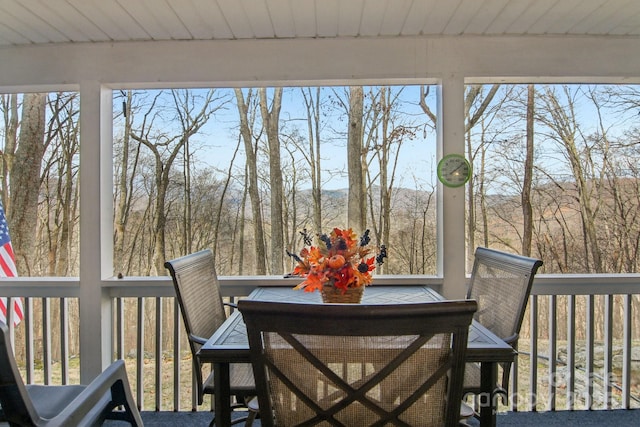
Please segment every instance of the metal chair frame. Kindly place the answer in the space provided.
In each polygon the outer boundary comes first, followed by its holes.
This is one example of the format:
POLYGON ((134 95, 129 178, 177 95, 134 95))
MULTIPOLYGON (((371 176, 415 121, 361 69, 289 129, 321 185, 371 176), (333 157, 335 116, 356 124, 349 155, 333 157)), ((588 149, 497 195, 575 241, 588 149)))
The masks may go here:
POLYGON ((240 300, 238 306, 246 324, 263 426, 318 425, 352 426, 381 425, 407 426, 412 425, 458 425, 460 406, 461 397, 469 326, 477 306, 475 301, 444 301, 414 304, 380 305, 346 304, 303 304, 240 300))
MULTIPOLYGON (((198 405, 202 405, 205 394, 215 395, 213 368, 207 378, 203 380, 203 364, 198 356, 198 351, 225 320, 227 316, 225 306, 235 307, 234 304, 224 303, 221 295, 212 250, 206 249, 164 263, 171 276, 187 334, 192 355, 194 372, 196 379, 198 405)), ((230 366, 230 381, 231 393, 237 401, 233 408, 247 408, 247 403, 256 393, 251 366, 247 363, 237 363, 230 366)), ((251 425, 256 415, 255 411, 249 410, 248 417, 237 419, 233 423, 246 421, 246 425, 251 425)), ((211 426, 216 421, 214 417, 211 426)))
POLYGON ((125 367, 124 361, 118 360, 113 363, 88 385, 25 385, 19 372, 10 342, 8 326, 0 321, 0 395, 3 421, 8 422, 10 426, 32 427, 100 426, 106 419, 123 420, 134 426, 144 426, 139 411, 132 396, 125 367), (122 405, 125 410, 115 410, 122 405))

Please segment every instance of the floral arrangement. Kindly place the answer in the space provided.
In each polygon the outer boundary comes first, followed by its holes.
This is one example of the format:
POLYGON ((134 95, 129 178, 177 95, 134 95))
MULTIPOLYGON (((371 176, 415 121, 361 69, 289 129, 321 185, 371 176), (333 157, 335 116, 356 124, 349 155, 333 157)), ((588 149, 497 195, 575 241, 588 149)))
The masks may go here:
POLYGON ((369 229, 358 239, 352 229, 334 228, 330 235, 322 234, 318 235, 318 244, 314 246, 311 238, 305 229, 301 232, 306 246, 301 250, 299 256, 288 251, 286 253, 298 263, 290 275, 295 276, 305 277, 304 281, 296 286, 295 289, 303 289, 307 292, 322 290, 323 286, 330 284, 344 293, 349 288, 369 285, 372 281, 371 273, 375 268, 376 264, 382 264, 384 259, 387 255, 385 245, 381 246, 378 255, 372 254, 373 249, 370 245, 369 229))

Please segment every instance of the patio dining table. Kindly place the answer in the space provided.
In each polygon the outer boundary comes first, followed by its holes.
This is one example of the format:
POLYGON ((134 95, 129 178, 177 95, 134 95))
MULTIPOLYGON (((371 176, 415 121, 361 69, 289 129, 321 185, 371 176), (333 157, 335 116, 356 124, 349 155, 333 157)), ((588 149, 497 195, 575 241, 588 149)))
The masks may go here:
MULTIPOLYGON (((250 356, 246 330, 242 316, 236 309, 202 347, 198 354, 203 363, 212 363, 214 371, 215 391, 214 397, 215 417, 216 427, 226 427, 231 425, 231 413, 229 383, 229 363, 250 363, 250 356)), ((497 336, 477 322, 473 320, 469 333, 466 361, 481 363, 481 387, 483 391, 481 401, 480 426, 494 426, 496 421, 492 392, 496 383, 498 362, 512 362, 515 357, 514 349, 497 336)), ((361 304, 397 304, 427 302, 444 300, 444 297, 431 288, 423 286, 377 286, 375 284, 365 288, 361 304)), ((294 290, 290 287, 258 287, 247 298, 255 300, 300 303, 322 303, 320 294, 294 290)))

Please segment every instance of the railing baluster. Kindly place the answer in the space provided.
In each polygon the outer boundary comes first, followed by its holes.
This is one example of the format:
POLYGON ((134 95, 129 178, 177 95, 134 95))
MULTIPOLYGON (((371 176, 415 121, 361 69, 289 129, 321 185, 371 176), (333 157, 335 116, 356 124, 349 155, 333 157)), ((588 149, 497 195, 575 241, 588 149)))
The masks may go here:
POLYGON ((518 386, 518 378, 519 372, 518 367, 519 363, 518 362, 520 358, 517 354, 511 369, 509 381, 509 390, 511 391, 511 395, 509 401, 509 409, 515 412, 517 411, 518 399, 518 392, 517 394, 518 386))
POLYGON ((42 309, 43 313, 42 316, 43 328, 42 332, 43 354, 44 380, 44 384, 47 385, 51 384, 51 338, 50 315, 50 298, 42 298, 42 309))
POLYGON ((180 391, 181 377, 180 373, 181 363, 181 353, 180 349, 181 345, 180 338, 181 338, 180 311, 179 305, 176 298, 172 298, 174 310, 173 327, 173 357, 174 361, 173 368, 173 411, 180 411, 180 399, 181 395, 180 391))
POLYGON ((604 349, 605 347, 604 356, 604 392, 606 409, 612 409, 612 380, 611 376, 613 371, 612 367, 613 351, 613 297, 610 295, 605 295, 604 326, 604 349))
POLYGON ((5 310, 6 308, 5 317, 5 322, 9 329, 10 337, 10 342, 13 343, 14 341, 14 330, 15 316, 13 307, 14 307, 14 297, 6 297, 6 303, 5 310))
POLYGON ((576 301, 574 295, 569 295, 567 303, 568 304, 567 311, 567 373, 567 409, 572 410, 574 409, 575 385, 575 376, 576 372, 575 367, 575 341, 576 337, 575 328, 576 324, 575 320, 576 308, 576 301))
POLYGON ((534 295, 530 297, 530 375, 529 373, 530 381, 529 388, 530 392, 529 411, 537 411, 537 377, 538 379, 537 370, 538 348, 538 295, 534 295))
POLYGON ((138 326, 136 358, 137 370, 137 401, 140 408, 144 408, 144 337, 145 333, 144 316, 145 299, 142 297, 138 297, 137 314, 137 322, 138 326))
POLYGON ((548 346, 549 348, 548 352, 549 356, 549 394, 548 409, 552 411, 556 410, 556 385, 557 365, 556 361, 557 347, 557 337, 556 333, 557 317, 557 298, 554 294, 549 297, 549 342, 548 346))
POLYGON ((163 361, 162 346, 163 337, 162 330, 162 322, 163 318, 162 313, 163 309, 161 296, 155 299, 156 308, 155 337, 155 410, 159 412, 161 408, 162 392, 162 365, 163 361))
POLYGON ((625 409, 631 409, 631 372, 632 350, 632 304, 633 296, 628 294, 623 296, 623 313, 624 317, 623 322, 623 353, 622 376, 622 407, 625 409))
POLYGON ((595 335, 595 299, 594 295, 587 295, 586 322, 586 333, 585 354, 587 381, 587 392, 586 409, 594 409, 594 400, 593 396, 594 388, 594 357, 595 335))
POLYGON ((32 298, 25 298, 24 304, 25 314, 24 318, 25 326, 25 338, 26 378, 27 384, 32 384, 34 380, 34 346, 33 315, 33 303, 32 298))
POLYGON ((124 352, 124 302, 123 298, 116 298, 116 314, 115 318, 116 324, 115 338, 116 342, 115 344, 116 354, 116 359, 124 359, 126 355, 124 352))
POLYGON ((69 370, 68 361, 69 355, 68 330, 69 326, 68 317, 68 304, 66 298, 60 298, 59 304, 60 316, 60 349, 61 377, 61 383, 64 385, 68 384, 69 380, 69 370))

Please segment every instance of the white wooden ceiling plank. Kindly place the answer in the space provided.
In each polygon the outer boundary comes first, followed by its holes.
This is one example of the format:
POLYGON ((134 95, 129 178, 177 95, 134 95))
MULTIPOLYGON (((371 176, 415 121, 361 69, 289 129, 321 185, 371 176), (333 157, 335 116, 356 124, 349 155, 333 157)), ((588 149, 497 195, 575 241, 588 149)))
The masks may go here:
POLYGON ((247 17, 253 30, 255 37, 260 38, 273 38, 275 34, 272 22, 270 16, 269 10, 264 0, 239 0, 242 4, 247 17))
POLYGON ((38 0, 22 3, 23 7, 39 17, 50 26, 60 33, 64 37, 63 42, 86 42, 105 37, 105 34, 101 32, 94 26, 92 26, 67 3, 63 1, 52 2, 48 1, 38 0), (79 27, 83 24, 89 24, 89 32, 79 27))
POLYGON ((189 33, 191 38, 196 39, 201 39, 206 40, 214 37, 210 27, 204 20, 192 0, 166 0, 169 6, 183 24, 189 33))
POLYGON ((364 5, 364 0, 354 0, 350 1, 339 1, 338 22, 338 28, 336 34, 340 37, 357 37, 360 33, 360 27, 362 20, 362 16, 364 5))
POLYGON ((275 37, 282 38, 295 38, 295 28, 291 8, 291 4, 289 0, 267 0, 267 6, 273 27, 275 37))
POLYGON ((316 37, 317 33, 316 16, 316 5, 315 0, 291 0, 291 10, 297 37, 309 38, 310 37, 316 37))
POLYGON ((445 2, 442 1, 434 3, 434 6, 427 16, 422 30, 422 34, 442 34, 444 31, 449 21, 461 2, 461 0, 449 0, 445 2))
POLYGON ((512 34, 638 35, 640 28, 640 0, 334 0, 0 0, 0 23, 4 28, 0 43, 15 44, 115 41, 161 39, 210 39, 340 37, 451 34, 491 35, 512 34))
POLYGON ((599 22, 593 24, 588 31, 588 34, 610 34, 624 22, 626 22, 628 17, 634 15, 640 11, 640 2, 637 0, 627 0, 627 2, 618 4, 616 9, 609 11, 608 16, 603 16, 599 22))
POLYGON ((483 1, 473 0, 462 0, 452 15, 443 31, 443 34, 450 35, 460 35, 464 34, 466 29, 474 18, 478 11, 483 5, 483 1))
POLYGON ((485 34, 487 30, 497 17, 501 10, 505 7, 509 0, 485 0, 475 14, 465 29, 465 34, 480 35, 485 34))
POLYGON ((114 0, 91 1, 81 0, 67 0, 79 13, 91 22, 107 35, 108 39, 116 41, 141 40, 149 39, 150 35, 129 15, 123 7, 114 0))
POLYGON ((600 4, 606 0, 584 1, 586 0, 557 0, 555 5, 549 10, 547 14, 536 22, 529 30, 531 33, 550 34, 565 34, 578 22, 587 15, 600 4))
POLYGON ((536 24, 555 4, 556 0, 531 0, 525 12, 513 20, 506 30, 506 33, 511 34, 527 34, 530 32, 530 28, 536 24))
POLYGON ((5 22, 6 16, 0 17, 0 45, 14 45, 19 44, 24 45, 34 43, 29 38, 15 30, 5 22))
POLYGON ((383 16, 380 31, 380 35, 387 36, 396 36, 402 34, 404 29, 405 23, 409 14, 413 0, 393 0, 387 2, 387 6, 383 16))
POLYGON ((66 37, 51 25, 38 13, 28 9, 23 3, 9 2, 3 2, 3 16, 7 19, 6 24, 12 28, 17 32, 36 43, 66 42, 70 41, 66 37))
POLYGON ((242 4, 236 0, 217 0, 220 9, 232 33, 234 38, 241 39, 250 39, 255 38, 255 34, 242 4))
POLYGON ((620 24, 609 33, 613 35, 640 36, 640 12, 634 14, 629 14, 626 20, 619 23, 620 24))
POLYGON ((319 37, 336 37, 339 32, 339 27, 341 12, 342 12, 339 0, 323 0, 315 2, 316 28, 316 35, 319 37))
POLYGON ((362 18, 360 28, 360 36, 376 36, 380 35, 383 17, 387 12, 388 0, 366 0, 362 13, 362 18))
POLYGON ((493 35, 505 34, 513 21, 523 14, 527 8, 528 4, 530 0, 518 0, 514 1, 510 1, 505 5, 497 16, 487 29, 484 34, 493 35))
POLYGON ((622 0, 607 0, 593 9, 569 30, 569 34, 590 34, 592 28, 610 16, 610 14, 618 10, 618 6, 622 0))
POLYGON ((410 7, 401 35, 421 35, 424 28, 427 17, 431 12, 434 7, 435 0, 426 0, 422 1, 414 1, 410 7))
MULTIPOLYGON (((156 40, 187 40, 192 39, 192 35, 166 0, 143 0, 139 1, 119 0, 124 4, 129 12, 140 25, 156 40)), ((184 6, 188 6, 187 2, 184 6)))
MULTIPOLYGON (((233 39, 234 35, 228 23, 217 2, 213 2, 210 0, 191 0, 195 10, 194 13, 198 14, 201 17, 204 27, 199 29, 200 32, 207 35, 206 39, 233 39)), ((181 2, 184 0, 173 0, 177 2, 181 2)))

